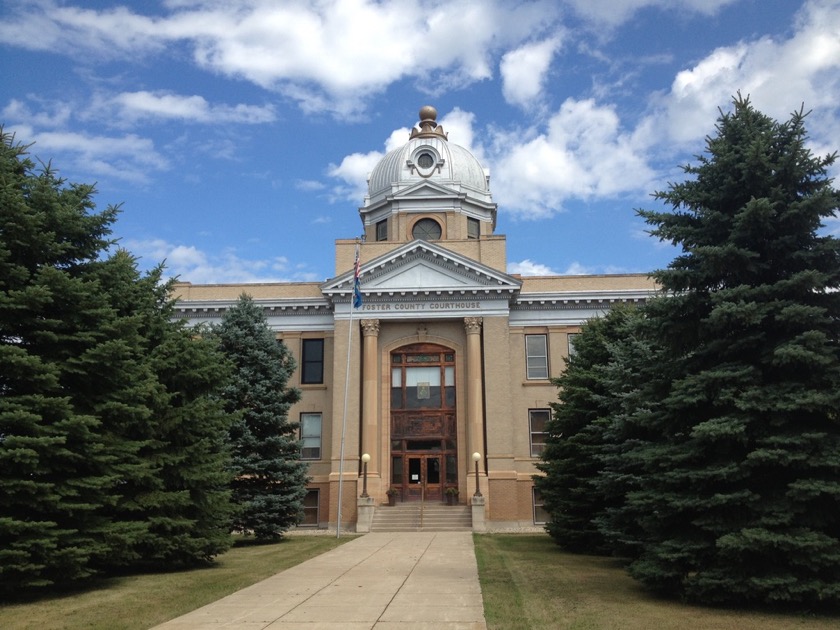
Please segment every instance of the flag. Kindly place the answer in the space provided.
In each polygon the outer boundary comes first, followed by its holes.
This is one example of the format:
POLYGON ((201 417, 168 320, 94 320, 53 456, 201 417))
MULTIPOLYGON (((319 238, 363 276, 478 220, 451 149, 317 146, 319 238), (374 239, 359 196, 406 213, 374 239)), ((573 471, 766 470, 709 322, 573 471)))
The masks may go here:
POLYGON ((360 308, 362 305, 362 296, 360 284, 360 250, 357 244, 356 250, 354 270, 353 300, 353 308, 360 308))

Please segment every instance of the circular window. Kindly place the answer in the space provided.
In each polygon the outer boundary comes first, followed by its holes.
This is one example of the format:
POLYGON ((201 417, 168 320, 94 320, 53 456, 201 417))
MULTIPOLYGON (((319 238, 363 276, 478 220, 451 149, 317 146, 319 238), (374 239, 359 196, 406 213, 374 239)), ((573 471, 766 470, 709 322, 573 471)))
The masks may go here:
POLYGON ((417 163, 420 168, 427 169, 431 168, 434 164, 434 160, 433 156, 429 153, 421 153, 417 159, 417 163))
POLYGON ((412 234, 415 239, 432 240, 436 240, 440 239, 442 232, 441 226, 436 220, 425 218, 418 221, 414 226, 412 230, 412 234))

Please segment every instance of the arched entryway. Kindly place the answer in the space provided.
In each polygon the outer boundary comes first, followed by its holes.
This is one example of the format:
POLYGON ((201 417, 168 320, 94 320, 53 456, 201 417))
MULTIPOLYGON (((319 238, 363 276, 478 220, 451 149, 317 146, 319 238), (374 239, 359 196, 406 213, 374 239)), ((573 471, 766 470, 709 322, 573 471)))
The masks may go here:
POLYGON ((458 486, 457 438, 455 370, 455 351, 437 344, 422 343, 405 346, 391 352, 391 467, 392 475, 391 486, 399 490, 403 501, 443 500, 445 488, 458 486))

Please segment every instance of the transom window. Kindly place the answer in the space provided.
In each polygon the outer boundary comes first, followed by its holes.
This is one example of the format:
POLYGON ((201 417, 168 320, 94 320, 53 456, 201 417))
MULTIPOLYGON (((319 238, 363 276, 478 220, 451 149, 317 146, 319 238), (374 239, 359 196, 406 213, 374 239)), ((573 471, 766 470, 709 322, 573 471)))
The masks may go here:
POLYGON ((391 400, 391 410, 404 409, 455 408, 455 378, 454 353, 448 350, 440 350, 430 346, 427 351, 410 352, 410 351, 392 353, 391 400))

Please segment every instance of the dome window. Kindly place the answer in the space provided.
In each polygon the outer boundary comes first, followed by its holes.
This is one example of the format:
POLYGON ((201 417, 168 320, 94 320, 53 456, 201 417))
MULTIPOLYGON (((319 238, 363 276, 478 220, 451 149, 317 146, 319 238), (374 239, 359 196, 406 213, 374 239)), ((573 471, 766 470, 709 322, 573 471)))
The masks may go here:
POLYGON ((414 239, 429 240, 440 240, 442 233, 442 228, 438 222, 429 218, 423 218, 416 222, 412 229, 412 235, 414 239))
POLYGON ((425 170, 433 167, 435 161, 432 155, 428 152, 424 152, 419 155, 417 159, 417 163, 420 168, 425 170))
POLYGON ((414 153, 411 158, 407 160, 407 164, 411 171, 423 177, 430 177, 438 169, 442 166, 443 161, 439 156, 436 151, 427 146, 420 146, 414 153))

